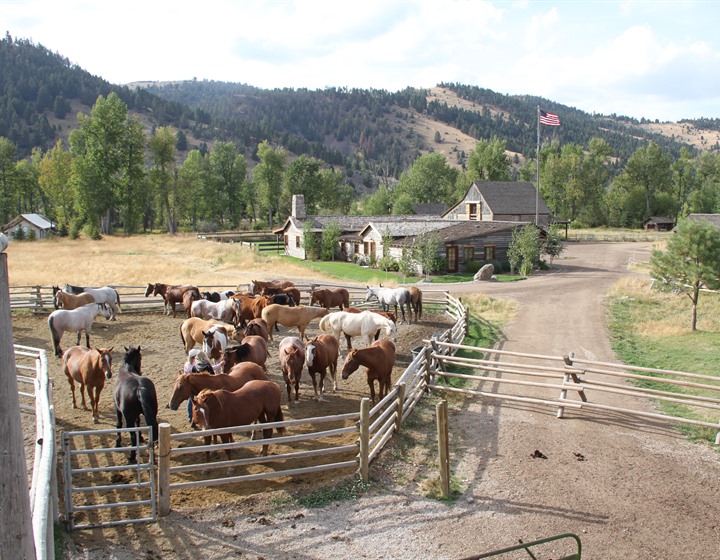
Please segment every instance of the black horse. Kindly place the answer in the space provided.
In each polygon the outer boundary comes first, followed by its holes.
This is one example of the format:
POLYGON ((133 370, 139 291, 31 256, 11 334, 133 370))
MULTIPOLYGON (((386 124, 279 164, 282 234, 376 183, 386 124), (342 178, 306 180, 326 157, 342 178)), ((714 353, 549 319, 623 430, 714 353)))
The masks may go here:
MULTIPOLYGON (((150 379, 141 375, 141 350, 139 346, 129 348, 125 347, 126 352, 114 381, 114 399, 117 418, 117 428, 122 429, 124 417, 126 428, 140 427, 140 414, 144 416, 147 425, 151 427, 152 440, 157 442, 158 434, 158 426, 157 422, 158 404, 155 386, 150 379)), ((129 464, 136 463, 136 452, 134 448, 129 455, 129 464)), ((130 432, 131 444, 135 448, 137 432, 130 432)), ((117 432, 116 447, 121 447, 121 432, 117 432)))

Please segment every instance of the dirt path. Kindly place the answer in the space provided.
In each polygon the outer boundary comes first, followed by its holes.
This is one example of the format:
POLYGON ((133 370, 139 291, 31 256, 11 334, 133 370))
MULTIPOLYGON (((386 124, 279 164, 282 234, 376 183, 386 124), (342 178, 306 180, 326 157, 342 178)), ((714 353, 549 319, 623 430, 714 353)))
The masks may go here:
MULTIPOLYGON (((130 542, 142 536, 146 558, 224 558, 233 557, 314 559, 357 558, 460 558, 517 543, 571 531, 582 538, 584 559, 715 558, 720 550, 720 455, 714 449, 690 444, 664 423, 583 411, 558 421, 553 409, 538 406, 471 401, 450 419, 453 475, 461 481, 462 498, 450 505, 423 497, 417 486, 399 473, 393 473, 395 485, 378 493, 372 490, 356 501, 340 502, 320 510, 264 502, 231 504, 200 510, 178 509, 155 526, 125 528, 120 535, 130 542), (544 460, 530 457, 536 448, 548 457, 544 460), (586 459, 579 462, 574 453, 581 453, 586 459)), ((615 362, 604 325, 603 294, 626 270, 627 259, 649 253, 647 244, 570 245, 551 271, 517 283, 452 286, 456 294, 481 291, 496 298, 513 298, 521 304, 518 317, 505 332, 504 349, 558 355, 573 351, 579 356, 615 362)), ((72 558, 137 558, 138 552, 115 542, 111 546, 77 550, 72 558)), ((389 474, 377 472, 384 460, 371 467, 371 478, 389 474)), ((547 550, 541 558, 559 557, 559 549, 547 550)))

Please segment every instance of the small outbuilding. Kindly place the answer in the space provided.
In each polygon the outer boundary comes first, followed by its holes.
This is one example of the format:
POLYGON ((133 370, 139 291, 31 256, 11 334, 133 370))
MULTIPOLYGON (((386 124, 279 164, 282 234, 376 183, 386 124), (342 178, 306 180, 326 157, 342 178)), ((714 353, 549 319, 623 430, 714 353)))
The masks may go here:
POLYGON ((51 232, 55 232, 55 225, 49 220, 40 214, 32 213, 21 214, 2 227, 2 233, 4 233, 9 237, 15 238, 19 236, 19 231, 21 228, 23 232, 21 235, 26 239, 33 236, 37 239, 44 238, 51 232))
POLYGON ((648 217, 643 223, 643 229, 647 231, 670 231, 674 228, 675 224, 674 220, 670 218, 664 217, 648 217))

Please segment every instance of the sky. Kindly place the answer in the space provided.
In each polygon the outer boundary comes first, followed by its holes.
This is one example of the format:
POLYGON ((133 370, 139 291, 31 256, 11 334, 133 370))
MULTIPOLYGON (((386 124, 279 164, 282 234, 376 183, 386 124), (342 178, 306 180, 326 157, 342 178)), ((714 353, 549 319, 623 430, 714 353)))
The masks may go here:
POLYGON ((0 20, 13 38, 29 39, 63 56, 84 69, 117 85, 138 81, 209 80, 244 83, 262 88, 309 88, 344 87, 398 91, 406 87, 429 88, 443 82, 458 82, 512 95, 535 95, 590 113, 613 114, 664 121, 703 117, 720 119, 720 0, 690 1, 534 1, 418 0, 210 0, 206 2, 179 0, 126 0, 120 3, 101 0, 0 0, 0 20))

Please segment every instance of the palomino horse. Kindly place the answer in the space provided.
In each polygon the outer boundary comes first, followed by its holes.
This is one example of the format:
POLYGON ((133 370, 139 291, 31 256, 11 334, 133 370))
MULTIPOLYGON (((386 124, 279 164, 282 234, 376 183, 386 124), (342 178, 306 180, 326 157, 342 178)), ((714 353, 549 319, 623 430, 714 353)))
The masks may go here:
MULTIPOLYGON (((267 381, 254 380, 248 382, 241 388, 233 392, 225 390, 203 390, 193 400, 194 405, 199 409, 204 418, 206 429, 212 429, 248 425, 256 421, 263 423, 270 422, 282 422, 284 418, 281 406, 281 393, 277 384, 273 381, 267 381)), ((272 429, 263 429, 263 436, 266 441, 272 436, 272 429)), ((219 435, 224 443, 229 443, 232 435, 227 433, 219 435)), ((262 448, 261 456, 267 456, 269 444, 265 443, 262 448)), ((277 429, 278 434, 286 434, 286 429, 282 427, 277 429)), ((230 450, 226 450, 227 458, 231 459, 230 450)))
POLYGON ((304 336, 305 329, 310 322, 326 315, 328 310, 321 308, 317 308, 301 306, 293 307, 288 307, 275 304, 269 304, 262 311, 262 318, 267 322, 270 340, 273 340, 273 329, 277 323, 288 327, 293 326, 297 326, 299 330, 301 340, 304 336))
POLYGON ((94 297, 90 294, 85 292, 78 294, 72 294, 59 289, 54 292, 54 305, 55 309, 61 309, 72 310, 91 303, 96 303, 94 297))
POLYGON ((342 371, 342 377, 344 381, 362 365, 367 368, 367 380, 370 390, 372 403, 375 403, 374 381, 378 380, 379 390, 379 397, 381 401, 389 391, 391 383, 391 375, 395 360, 395 344, 391 341, 384 338, 374 342, 367 348, 350 350, 346 358, 342 371))
POLYGON ((259 365, 266 371, 266 363, 268 355, 268 348, 267 343, 262 336, 252 335, 244 338, 239 346, 226 349, 223 354, 223 370, 226 374, 236 364, 246 362, 252 362, 259 365))
POLYGON ((370 311, 364 311, 358 314, 341 311, 331 313, 321 319, 319 326, 320 330, 333 334, 339 341, 341 334, 345 333, 348 349, 352 349, 351 337, 356 336, 360 336, 365 337, 367 345, 369 346, 379 331, 383 331, 386 336, 395 340, 396 338, 396 329, 395 325, 391 320, 370 311))
POLYGON ((324 383, 328 367, 333 383, 333 392, 337 392, 337 380, 336 376, 339 353, 339 341, 332 335, 324 334, 306 342, 305 361, 312 380, 315 393, 315 398, 319 401, 323 401, 324 387, 324 383), (320 373, 320 386, 319 397, 317 388, 315 374, 320 373))
POLYGON ((75 382, 79 383, 83 409, 87 409, 85 397, 86 391, 90 404, 94 422, 99 424, 99 399, 106 380, 112 377, 112 348, 102 348, 92 349, 80 346, 74 346, 67 349, 63 356, 63 370, 71 387, 73 408, 77 408, 75 388, 75 382))
POLYGON ((253 294, 260 294, 264 289, 269 288, 277 288, 281 289, 294 287, 294 283, 290 281, 262 281, 252 280, 250 284, 249 289, 253 294))
MULTIPOLYGON (((71 286, 66 285, 62 289, 64 292, 77 295, 83 293, 91 294, 95 303, 102 304, 107 304, 111 312, 110 319, 114 321, 118 312, 121 311, 120 306, 120 299, 119 294, 116 289, 109 286, 98 288, 71 286)), ((54 297, 59 289, 53 285, 53 291, 54 297)))
POLYGON ((345 308, 349 307, 349 292, 344 288, 327 288, 314 290, 310 294, 310 303, 311 307, 316 301, 319 306, 326 308, 328 310, 332 307, 337 306, 341 311, 345 308))
POLYGON ((411 295, 407 288, 401 287, 397 288, 377 287, 373 287, 367 286, 367 289, 365 301, 377 300, 380 304, 383 311, 387 311, 390 305, 395 306, 395 313, 397 317, 397 307, 400 306, 403 321, 406 321, 405 310, 406 305, 410 323, 412 319, 411 308, 411 295))
POLYGON ((281 340, 278 346, 279 363, 287 389, 288 401, 288 407, 291 402, 291 385, 294 381, 295 391, 295 402, 299 402, 299 387, 302 373, 305 362, 305 349, 302 340, 297 337, 286 337, 281 340))
POLYGON ((197 344, 203 344, 205 338, 204 333, 215 327, 224 329, 227 337, 237 341, 241 340, 240 336, 242 332, 235 329, 232 325, 213 320, 205 320, 194 316, 183 321, 180 328, 181 339, 183 343, 186 353, 189 353, 192 348, 197 344))
POLYGON ((64 333, 68 331, 77 332, 77 345, 80 345, 81 331, 85 333, 86 346, 90 348, 90 333, 95 318, 98 314, 102 314, 106 319, 110 319, 111 313, 105 304, 91 303, 79 308, 71 310, 60 309, 52 312, 48 318, 48 325, 51 333, 51 337, 55 354, 58 358, 62 356, 62 352, 60 344, 64 333))
MULTIPOLYGON (((141 375, 141 347, 125 347, 126 352, 118 372, 115 377, 114 394, 114 400, 117 419, 117 430, 121 429, 124 421, 126 428, 140 427, 140 415, 144 416, 146 424, 151 428, 151 435, 153 443, 158 439, 158 425, 157 421, 158 405, 156 390, 152 381, 148 378, 141 375)), ((130 436, 132 449, 128 459, 130 465, 136 461, 136 432, 131 432, 130 436)), ((121 433, 119 430, 115 443, 116 447, 121 447, 121 433)))

